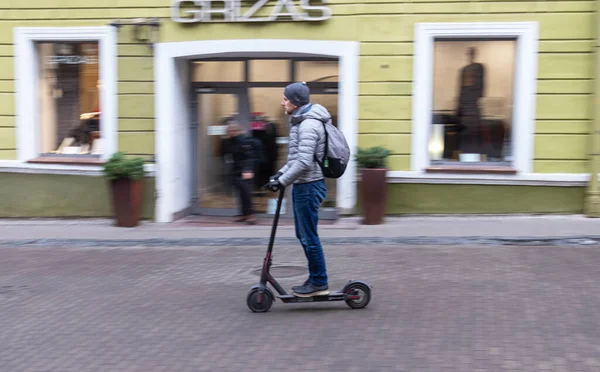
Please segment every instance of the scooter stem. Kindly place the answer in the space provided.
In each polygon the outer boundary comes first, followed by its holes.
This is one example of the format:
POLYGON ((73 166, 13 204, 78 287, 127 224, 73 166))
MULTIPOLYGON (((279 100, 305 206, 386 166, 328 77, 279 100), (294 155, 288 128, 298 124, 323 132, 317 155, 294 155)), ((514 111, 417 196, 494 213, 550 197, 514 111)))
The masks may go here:
POLYGON ((280 215, 281 207, 283 199, 285 192, 285 187, 282 186, 280 189, 274 218, 268 247, 268 253, 271 253, 273 248, 276 232, 280 215))

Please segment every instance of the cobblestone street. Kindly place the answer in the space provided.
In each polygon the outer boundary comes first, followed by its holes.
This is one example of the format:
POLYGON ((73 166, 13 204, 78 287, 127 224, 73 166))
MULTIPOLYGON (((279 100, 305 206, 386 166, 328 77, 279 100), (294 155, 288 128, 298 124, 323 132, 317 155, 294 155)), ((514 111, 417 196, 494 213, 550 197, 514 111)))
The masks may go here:
MULTIPOLYGON (((0 370, 9 372, 166 371, 170 372, 197 371, 445 371, 600 371, 600 247, 449 247, 369 245, 361 246, 328 246, 326 252, 331 289, 341 288, 347 279, 362 279, 374 286, 372 303, 364 310, 351 310, 342 302, 311 304, 283 304, 278 300, 267 314, 252 314, 245 305, 246 295, 251 285, 257 283, 265 247, 165 247, 161 248, 45 247, 0 247, 0 370)), ((305 281, 304 256, 299 246, 276 247, 273 272, 286 289, 305 281)))

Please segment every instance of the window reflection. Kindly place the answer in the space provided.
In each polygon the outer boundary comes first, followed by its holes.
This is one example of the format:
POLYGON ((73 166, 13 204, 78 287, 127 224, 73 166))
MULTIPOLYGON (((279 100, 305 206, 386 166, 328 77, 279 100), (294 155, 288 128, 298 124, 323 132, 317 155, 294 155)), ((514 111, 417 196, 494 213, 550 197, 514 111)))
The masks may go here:
POLYGON ((249 81, 254 82, 289 82, 291 69, 289 60, 249 60, 249 81))
POLYGON ((295 66, 296 72, 295 81, 315 82, 337 82, 339 73, 338 64, 338 60, 334 61, 297 61, 295 66))
POLYGON ((200 61, 192 63, 193 69, 192 75, 193 82, 243 82, 245 79, 245 65, 243 61, 200 61))

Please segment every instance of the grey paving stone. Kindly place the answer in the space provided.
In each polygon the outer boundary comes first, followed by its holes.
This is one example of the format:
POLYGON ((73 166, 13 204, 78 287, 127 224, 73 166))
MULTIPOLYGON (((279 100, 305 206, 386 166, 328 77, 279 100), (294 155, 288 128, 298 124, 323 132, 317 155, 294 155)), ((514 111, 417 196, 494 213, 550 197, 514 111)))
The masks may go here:
MULTIPOLYGON (((600 247, 508 246, 463 247, 459 246, 400 246, 371 244, 327 246, 326 251, 331 288, 342 287, 347 279, 364 279, 373 285, 373 301, 366 310, 351 310, 342 302, 303 305, 275 303, 268 314, 252 314, 244 303, 248 288, 259 280, 254 271, 263 263, 264 247, 246 246, 196 246, 132 248, 114 246, 0 247, 0 371, 238 371, 242 370, 311 371, 596 371, 600 366, 600 297, 595 295, 600 284, 600 247)), ((303 251, 297 245, 276 247, 274 273, 288 274, 280 280, 285 289, 302 282, 306 275, 303 251)))

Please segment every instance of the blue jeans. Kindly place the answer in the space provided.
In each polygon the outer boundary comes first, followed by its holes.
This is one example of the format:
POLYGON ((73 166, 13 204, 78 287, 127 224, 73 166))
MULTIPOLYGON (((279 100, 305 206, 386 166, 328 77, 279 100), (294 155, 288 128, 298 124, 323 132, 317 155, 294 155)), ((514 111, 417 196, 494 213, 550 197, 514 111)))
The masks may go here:
POLYGON ((311 283, 316 286, 324 285, 328 284, 325 259, 323 251, 317 231, 318 219, 318 212, 321 204, 326 196, 326 188, 324 179, 317 181, 293 185, 292 196, 296 236, 299 240, 303 248, 308 261, 309 277, 311 283))

